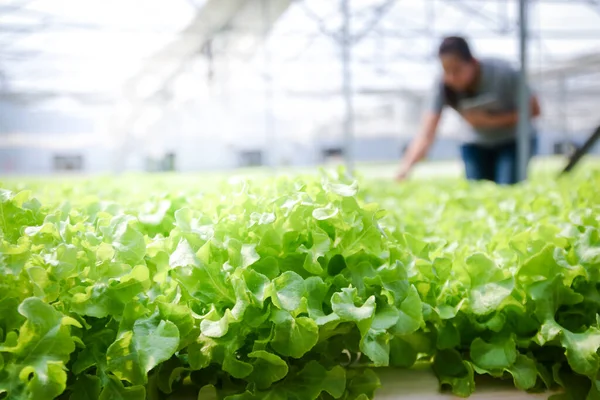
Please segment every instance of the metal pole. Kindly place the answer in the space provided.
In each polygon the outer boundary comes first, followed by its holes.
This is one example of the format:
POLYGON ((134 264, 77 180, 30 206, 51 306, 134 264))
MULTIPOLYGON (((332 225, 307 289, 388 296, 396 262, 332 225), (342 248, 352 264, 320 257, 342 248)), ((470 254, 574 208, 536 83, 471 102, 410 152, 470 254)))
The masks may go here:
POLYGON ((567 90, 567 78, 564 72, 560 74, 558 79, 559 87, 558 94, 559 92, 559 98, 558 102, 560 105, 560 122, 561 132, 564 139, 570 140, 570 135, 568 121, 568 111, 567 90))
POLYGON ((530 153, 531 121, 530 123, 530 96, 528 88, 527 75, 527 64, 528 14, 527 16, 528 6, 528 0, 519 0, 519 41, 520 63, 519 95, 518 108, 517 147, 518 151, 517 168, 517 176, 519 180, 523 180, 527 179, 527 170, 530 153))
POLYGON ((342 0, 341 9, 343 18, 342 37, 342 61, 343 93, 345 105, 344 134, 344 156, 348 175, 352 175, 354 171, 354 117, 352 87, 351 54, 352 47, 351 38, 351 28, 350 24, 351 20, 350 9, 350 0, 342 0))
POLYGON ((278 166, 278 149, 276 141, 274 118, 273 117, 273 79, 271 67, 271 56, 270 47, 268 42, 269 36, 269 29, 271 17, 270 0, 262 0, 262 7, 264 30, 263 40, 264 52, 264 73, 265 107, 265 133, 267 142, 266 144, 270 154, 270 163, 272 170, 278 166))

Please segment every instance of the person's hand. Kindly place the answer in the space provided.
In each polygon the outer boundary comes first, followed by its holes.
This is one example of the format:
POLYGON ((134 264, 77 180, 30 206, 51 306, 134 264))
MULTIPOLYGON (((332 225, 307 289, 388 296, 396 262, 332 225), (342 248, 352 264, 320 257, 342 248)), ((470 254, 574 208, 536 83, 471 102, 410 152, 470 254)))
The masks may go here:
POLYGON ((492 124, 492 120, 491 116, 487 113, 482 111, 473 110, 469 111, 466 111, 461 114, 464 119, 474 128, 481 128, 488 127, 492 124))
POLYGON ((410 168, 402 167, 401 167, 397 174, 396 173, 395 179, 397 182, 401 182, 406 180, 408 178, 410 170, 408 169, 410 168))

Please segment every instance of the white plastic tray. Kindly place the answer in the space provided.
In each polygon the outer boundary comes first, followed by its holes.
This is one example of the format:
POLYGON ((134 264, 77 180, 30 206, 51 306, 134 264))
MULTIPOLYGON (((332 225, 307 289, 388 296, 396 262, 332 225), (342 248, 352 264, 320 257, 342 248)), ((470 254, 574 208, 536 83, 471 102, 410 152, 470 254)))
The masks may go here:
MULTIPOLYGON (((439 381, 430 368, 424 366, 412 369, 379 368, 375 369, 381 381, 382 387, 377 390, 375 400, 454 400, 460 398, 450 393, 441 393, 439 387, 439 381)), ((538 393, 529 393, 516 389, 511 380, 499 380, 484 376, 476 376, 476 391, 468 400, 525 400, 546 399, 554 393, 550 392, 538 393)), ((168 400, 214 400, 212 395, 198 397, 194 394, 180 394, 172 396, 168 400)), ((190 388, 191 393, 196 391, 190 388)))
MULTIPOLYGON (((430 369, 423 368, 406 370, 406 369, 381 368, 376 370, 383 386, 376 393, 375 400, 394 400, 398 399, 407 400, 438 400, 459 399, 450 393, 441 393, 439 389, 439 381, 430 369)), ((476 391, 469 399, 476 400, 499 400, 503 399, 510 400, 523 400, 546 399, 553 393, 549 392, 541 393, 529 393, 516 389, 510 379, 504 381, 478 376, 476 380, 476 391)))

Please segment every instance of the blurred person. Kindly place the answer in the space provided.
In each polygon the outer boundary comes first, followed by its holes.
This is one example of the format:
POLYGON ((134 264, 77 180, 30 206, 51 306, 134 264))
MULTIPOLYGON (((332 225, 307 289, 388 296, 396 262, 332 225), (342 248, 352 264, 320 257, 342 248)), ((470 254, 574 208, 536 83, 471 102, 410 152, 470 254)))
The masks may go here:
MULTIPOLYGON (((419 133, 412 141, 403 157, 397 177, 398 181, 406 179, 414 165, 426 155, 434 141, 443 110, 446 105, 456 110, 472 128, 467 137, 462 137, 461 154, 465 167, 466 177, 470 180, 487 180, 502 184, 513 184, 517 182, 517 140, 519 81, 519 71, 503 60, 490 58, 474 58, 466 39, 456 36, 444 38, 439 48, 438 54, 443 70, 442 76, 436 80, 434 89, 419 133)), ((541 114, 537 97, 531 93, 531 103, 530 134, 533 150, 536 143, 536 132, 532 120, 541 114)))

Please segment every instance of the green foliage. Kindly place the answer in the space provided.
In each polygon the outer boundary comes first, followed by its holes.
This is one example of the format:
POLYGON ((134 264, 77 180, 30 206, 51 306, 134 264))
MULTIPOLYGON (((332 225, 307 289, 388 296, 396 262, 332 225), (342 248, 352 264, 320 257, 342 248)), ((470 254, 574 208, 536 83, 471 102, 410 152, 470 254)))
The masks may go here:
POLYGON ((375 366, 411 367, 416 363, 429 363, 442 384, 459 396, 472 395, 478 373, 511 380, 523 391, 561 386, 574 398, 599 398, 600 359, 600 174, 593 172, 574 180, 536 181, 512 187, 458 181, 423 183, 364 182, 360 185, 341 176, 241 180, 210 184, 155 178, 112 180, 96 179, 68 184, 28 183, 27 189, 13 184, 0 191, 0 398, 37 400, 54 399, 163 399, 192 390, 195 396, 211 392, 222 400, 287 399, 371 399, 380 385, 375 366))

